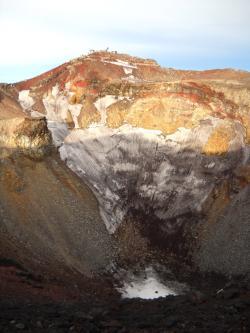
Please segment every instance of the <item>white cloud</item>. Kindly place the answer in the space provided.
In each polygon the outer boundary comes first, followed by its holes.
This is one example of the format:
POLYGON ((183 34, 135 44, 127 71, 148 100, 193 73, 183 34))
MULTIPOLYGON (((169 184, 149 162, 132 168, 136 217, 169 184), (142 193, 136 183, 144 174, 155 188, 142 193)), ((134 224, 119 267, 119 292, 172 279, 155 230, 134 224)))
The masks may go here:
POLYGON ((89 1, 77 0, 45 0, 41 1, 25 0, 0 0, 0 18, 1 44, 0 65, 23 64, 37 64, 62 62, 86 52, 90 49, 110 48, 134 54, 150 56, 156 54, 194 56, 211 54, 221 56, 230 52, 245 52, 250 50, 250 22, 249 18, 250 6, 250 1, 246 0, 188 0, 127 0, 123 2, 115 0, 93 0, 89 1))

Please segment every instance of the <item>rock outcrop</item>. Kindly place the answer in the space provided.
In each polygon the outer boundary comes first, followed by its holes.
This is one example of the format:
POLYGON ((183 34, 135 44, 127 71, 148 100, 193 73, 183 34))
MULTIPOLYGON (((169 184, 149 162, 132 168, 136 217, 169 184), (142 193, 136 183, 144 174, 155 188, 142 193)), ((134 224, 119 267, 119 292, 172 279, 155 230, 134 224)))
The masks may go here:
POLYGON ((0 149, 5 151, 13 149, 17 149, 22 150, 22 152, 28 155, 40 157, 48 153, 52 145, 52 138, 47 126, 47 122, 45 117, 33 119, 29 117, 16 117, 18 118, 0 119, 0 149))
POLYGON ((2 86, 0 89, 0 145, 1 155, 6 152, 16 149, 21 150, 26 154, 39 157, 44 155, 48 152, 52 145, 52 137, 47 125, 47 121, 45 117, 33 118, 25 114, 21 106, 13 95, 13 86, 2 86))

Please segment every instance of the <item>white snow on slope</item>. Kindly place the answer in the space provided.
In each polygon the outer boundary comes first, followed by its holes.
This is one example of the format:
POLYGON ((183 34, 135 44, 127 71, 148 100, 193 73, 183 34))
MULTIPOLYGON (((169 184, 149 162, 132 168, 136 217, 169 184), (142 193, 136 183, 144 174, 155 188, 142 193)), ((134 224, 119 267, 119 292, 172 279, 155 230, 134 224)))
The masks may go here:
POLYGON ((32 107, 35 103, 35 101, 30 94, 30 90, 23 90, 19 92, 18 100, 19 100, 21 106, 25 112, 30 114, 31 117, 36 118, 44 117, 44 114, 41 113, 32 109, 32 107))
POLYGON ((52 89, 52 91, 47 93, 47 94, 43 99, 43 103, 45 107, 46 111, 46 116, 48 120, 59 122, 66 122, 68 117, 68 112, 70 112, 74 122, 75 128, 79 128, 78 120, 77 118, 79 115, 83 104, 70 104, 69 100, 72 96, 73 92, 72 94, 66 87, 66 90, 60 92, 58 84, 56 84, 52 89))
POLYGON ((124 99, 124 97, 117 97, 113 95, 107 95, 103 97, 96 100, 94 104, 98 111, 99 111, 101 118, 100 123, 97 125, 101 126, 105 126, 106 122, 107 115, 106 114, 106 109, 113 104, 119 101, 120 100, 124 99))
POLYGON ((137 78, 133 75, 128 75, 130 76, 124 77, 122 79, 123 81, 127 81, 131 83, 134 83, 142 81, 141 80, 137 78))
POLYGON ((46 117, 48 121, 48 126, 52 133, 53 140, 58 147, 61 144, 66 135, 68 135, 69 131, 66 122, 67 122, 68 114, 69 113, 71 114, 75 127, 75 128, 79 128, 78 117, 82 108, 82 104, 70 104, 69 100, 73 94, 69 91, 69 87, 66 87, 66 90, 60 92, 58 85, 55 85, 52 89, 43 99, 43 103, 46 110, 46 117))
POLYGON ((53 142, 56 147, 60 147, 62 144, 65 138, 70 132, 66 123, 62 122, 47 120, 47 125, 49 130, 51 131, 53 142))
POLYGON ((159 277, 152 267, 150 267, 145 270, 144 276, 136 276, 132 274, 128 276, 122 288, 118 288, 118 290, 121 294, 123 298, 136 298, 149 299, 153 299, 161 297, 165 297, 169 295, 174 295, 175 297, 178 293, 173 287, 173 283, 171 287, 170 287, 160 281, 159 277))
POLYGON ((127 67, 123 67, 124 71, 126 75, 134 73, 133 72, 133 68, 127 67))
POLYGON ((21 105, 24 110, 26 110, 31 109, 31 108, 34 104, 35 103, 34 99, 30 96, 30 90, 23 90, 19 92, 19 96, 18 98, 21 105))
POLYGON ((108 63, 123 67, 124 72, 126 75, 131 74, 133 73, 133 69, 137 69, 137 66, 136 65, 132 65, 125 61, 123 61, 118 59, 115 61, 111 61, 103 60, 104 63, 108 63))
MULTIPOLYGON (((99 202, 100 212, 102 217, 109 232, 113 233, 122 221, 124 217, 131 208, 135 208, 145 212, 151 207, 156 217, 164 222, 162 228, 169 234, 173 234, 185 221, 185 215, 189 213, 199 213, 205 200, 212 190, 218 176, 232 167, 233 163, 238 163, 226 156, 224 160, 202 154, 202 148, 213 130, 219 123, 209 119, 193 129, 179 128, 174 134, 163 136, 160 130, 150 130, 124 125, 117 129, 113 129, 102 126, 72 131, 66 138, 63 145, 60 149, 61 158, 67 162, 68 166, 88 183, 94 191, 99 202), (176 216, 181 216, 176 221, 176 216)), ((239 139, 237 143, 241 144, 241 136, 245 133, 238 132, 239 139)))
POLYGON ((75 127, 75 128, 79 128, 78 117, 80 114, 82 107, 82 105, 80 104, 76 104, 72 105, 68 105, 68 108, 71 113, 75 127))
POLYGON ((68 99, 64 94, 60 94, 59 91, 58 85, 57 85, 52 88, 51 94, 49 91, 47 94, 48 95, 43 98, 43 103, 46 110, 46 116, 48 120, 60 122, 66 122, 67 118, 68 106, 69 104, 68 99))
MULTIPOLYGON (((101 214, 108 230, 112 233, 122 221, 128 210, 133 206, 145 210, 151 204, 157 217, 164 220, 170 219, 177 215, 185 214, 190 211, 199 211, 202 204, 210 192, 212 185, 209 179, 205 180, 201 172, 206 166, 199 154, 204 143, 198 140, 199 136, 190 130, 185 131, 180 130, 178 135, 173 136, 163 136, 159 130, 148 130, 140 128, 135 128, 129 125, 125 125, 117 129, 112 129, 104 127, 94 127, 83 130, 74 130, 66 138, 63 145, 60 149, 61 158, 66 161, 69 167, 91 185, 99 201, 101 214), (188 155, 182 154, 185 147, 193 150, 188 155), (132 192, 135 198, 130 198, 132 192)), ((163 226, 172 234, 178 224, 170 222, 163 226)))

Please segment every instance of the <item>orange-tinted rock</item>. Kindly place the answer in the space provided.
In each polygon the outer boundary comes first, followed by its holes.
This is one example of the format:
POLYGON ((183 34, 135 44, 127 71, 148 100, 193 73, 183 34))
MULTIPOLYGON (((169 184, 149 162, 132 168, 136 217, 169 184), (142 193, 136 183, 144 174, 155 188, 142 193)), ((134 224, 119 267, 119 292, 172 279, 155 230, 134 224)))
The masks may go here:
POLYGON ((79 126, 82 128, 86 128, 93 123, 99 123, 101 119, 101 115, 100 114, 93 103, 93 101, 90 97, 86 99, 85 100, 79 116, 78 117, 79 126))
POLYGON ((208 155, 219 155, 223 154, 228 153, 230 145, 230 143, 234 138, 236 134, 236 130, 233 123, 229 122, 224 122, 223 124, 216 127, 211 134, 206 144, 203 148, 203 153, 207 154, 208 155))
POLYGON ((35 78, 21 82, 15 85, 17 90, 30 89, 35 102, 34 110, 46 114, 42 100, 45 94, 58 83, 60 92, 64 92, 68 83, 71 95, 68 101, 71 104, 82 104, 83 111, 79 117, 83 119, 80 125, 84 128, 94 122, 98 122, 99 116, 95 108, 94 103, 100 96, 111 95, 130 98, 129 102, 120 102, 107 108, 107 125, 115 128, 125 123, 150 129, 158 129, 166 134, 173 133, 179 127, 193 128, 198 125, 200 120, 210 116, 220 119, 229 119, 241 122, 246 127, 246 141, 250 142, 249 90, 250 74, 246 72, 228 69, 203 71, 177 70, 170 68, 162 68, 154 61, 150 59, 143 59, 115 52, 97 51, 86 56, 77 58, 35 78))

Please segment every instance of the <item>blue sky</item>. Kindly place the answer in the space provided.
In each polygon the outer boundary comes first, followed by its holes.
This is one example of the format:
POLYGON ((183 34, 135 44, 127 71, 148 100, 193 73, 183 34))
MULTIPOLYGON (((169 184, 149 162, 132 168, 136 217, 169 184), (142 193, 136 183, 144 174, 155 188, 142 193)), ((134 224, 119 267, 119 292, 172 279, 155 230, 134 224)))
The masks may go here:
POLYGON ((86 53, 91 49, 104 49, 108 47, 113 50, 139 56, 156 59, 162 66, 189 69, 225 68, 226 67, 250 70, 250 0, 120 0, 42 0, 0 0, 0 22, 1 40, 0 63, 0 82, 13 82, 32 77, 66 61, 86 53))

